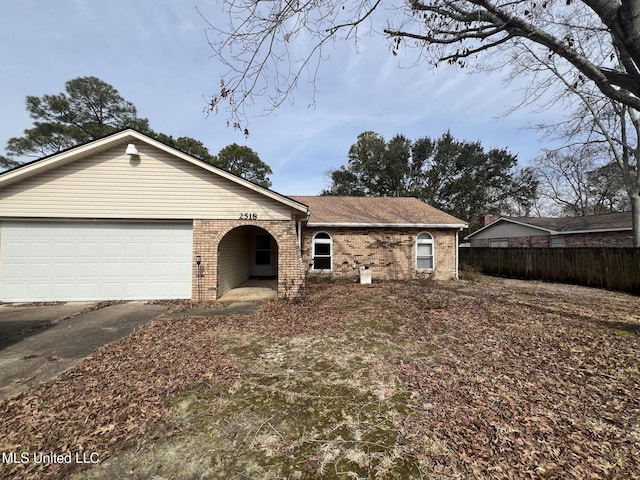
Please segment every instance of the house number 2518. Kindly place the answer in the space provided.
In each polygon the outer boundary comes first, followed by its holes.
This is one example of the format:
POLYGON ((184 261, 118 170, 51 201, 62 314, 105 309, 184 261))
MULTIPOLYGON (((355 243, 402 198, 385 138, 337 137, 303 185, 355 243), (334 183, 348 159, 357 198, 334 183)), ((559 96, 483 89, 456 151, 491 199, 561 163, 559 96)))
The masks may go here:
POLYGON ((257 213, 241 213, 239 219, 242 220, 257 220, 258 216, 257 213))

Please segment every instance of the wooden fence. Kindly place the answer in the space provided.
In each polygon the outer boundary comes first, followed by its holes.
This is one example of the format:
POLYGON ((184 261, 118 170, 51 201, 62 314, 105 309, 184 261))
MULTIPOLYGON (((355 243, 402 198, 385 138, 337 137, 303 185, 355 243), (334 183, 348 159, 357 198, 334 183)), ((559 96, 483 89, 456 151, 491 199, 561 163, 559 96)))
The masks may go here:
POLYGON ((577 284, 640 294, 640 249, 628 248, 460 248, 460 264, 471 266, 486 274, 517 278, 577 284))

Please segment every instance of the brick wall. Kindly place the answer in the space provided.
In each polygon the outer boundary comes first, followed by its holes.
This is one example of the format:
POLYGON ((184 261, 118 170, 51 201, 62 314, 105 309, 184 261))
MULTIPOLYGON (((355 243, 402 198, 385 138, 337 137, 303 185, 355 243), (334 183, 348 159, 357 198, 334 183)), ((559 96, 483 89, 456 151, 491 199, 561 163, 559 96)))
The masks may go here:
MULTIPOLYGON (((536 248, 545 248, 550 246, 550 237, 547 235, 537 235, 535 236, 513 237, 507 238, 509 248, 525 248, 529 247, 536 248)), ((470 239, 470 246, 473 248, 489 248, 489 239, 470 239)))
MULTIPOLYGON (((632 233, 628 231, 622 232, 593 233, 579 234, 569 234, 556 237, 565 239, 565 248, 594 247, 633 247, 632 233)), ((508 238, 508 246, 511 248, 523 247, 542 248, 550 247, 550 235, 537 235, 539 236, 519 237, 512 237, 508 238)), ((470 247, 485 248, 489 247, 489 239, 470 239, 470 247)))
POLYGON ((621 232, 596 233, 586 234, 580 234, 564 235, 565 243, 566 247, 626 247, 630 248, 633 247, 633 239, 631 231, 625 231, 621 232))
POLYGON ((272 235, 278 246, 278 296, 285 297, 291 297, 297 295, 304 282, 304 268, 298 247, 295 222, 291 221, 263 220, 256 220, 249 222, 237 220, 193 220, 193 252, 194 258, 193 267, 192 298, 196 300, 201 296, 202 301, 215 300, 219 297, 217 290, 218 280, 218 251, 219 243, 226 234, 235 228, 243 226, 249 226, 260 227, 272 235), (200 293, 198 289, 198 271, 195 262, 196 255, 201 255, 201 262, 200 293))
POLYGON ((329 272, 316 272, 309 270, 309 276, 329 276, 333 278, 357 278, 360 266, 367 265, 371 269, 372 279, 405 280, 433 275, 435 279, 448 279, 456 277, 456 230, 427 230, 434 238, 435 269, 431 271, 416 271, 416 236, 425 229, 363 228, 315 228, 303 230, 303 260, 308 267, 312 257, 312 238, 318 232, 323 231, 329 233, 332 238, 333 256, 332 260, 333 270, 329 272))
MULTIPOLYGON (((238 227, 249 226, 262 228, 273 236, 278 246, 278 296, 289 297, 297 295, 305 280, 305 276, 311 257, 313 235, 319 231, 325 231, 332 236, 333 258, 333 271, 328 274, 331 278, 357 278, 360 266, 367 265, 371 270, 373 280, 405 280, 430 276, 442 280, 456 277, 456 230, 428 230, 434 239, 435 268, 431 271, 416 271, 416 236, 424 229, 359 228, 303 229, 303 248, 302 257, 298 248, 295 222, 277 221, 193 220, 193 267, 192 298, 205 301, 218 299, 218 264, 219 244, 226 234, 238 227), (198 271, 195 261, 196 254, 201 257, 201 276, 198 280, 198 271)), ((309 275, 327 275, 309 270, 309 275)))
POLYGON ((489 240, 487 239, 470 239, 469 244, 470 242, 470 247, 475 248, 488 248, 489 246, 489 240))
POLYGON ((516 237, 510 237, 508 240, 508 246, 511 248, 545 248, 550 247, 550 235, 534 235, 536 236, 516 237))

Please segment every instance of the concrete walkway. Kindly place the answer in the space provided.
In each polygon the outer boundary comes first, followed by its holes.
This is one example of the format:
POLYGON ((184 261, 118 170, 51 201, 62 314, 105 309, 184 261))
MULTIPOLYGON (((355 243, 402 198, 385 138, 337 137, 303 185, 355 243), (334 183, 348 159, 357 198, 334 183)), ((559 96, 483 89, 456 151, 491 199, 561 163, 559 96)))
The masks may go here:
POLYGON ((254 313, 260 309, 264 300, 277 297, 277 280, 250 280, 226 293, 220 300, 223 306, 211 309, 197 308, 173 314, 166 314, 167 306, 145 302, 129 302, 112 304, 101 308, 94 302, 70 302, 45 305, 28 305, 10 304, 0 305, 0 399, 16 395, 56 376, 74 365, 79 360, 92 354, 99 347, 128 335, 137 328, 155 318, 176 318, 194 316, 238 315, 254 313))
POLYGON ((277 297, 277 280, 257 280, 251 279, 246 281, 237 287, 232 289, 224 294, 218 301, 225 303, 228 302, 236 302, 259 301, 277 297))
POLYGON ((111 305, 95 310, 91 310, 95 303, 70 303, 46 306, 24 306, 4 305, 0 306, 0 398, 6 398, 25 391, 63 372, 72 366, 80 359, 90 355, 99 347, 128 335, 138 327, 157 317, 166 310, 166 306, 149 304, 145 302, 130 302, 111 305))

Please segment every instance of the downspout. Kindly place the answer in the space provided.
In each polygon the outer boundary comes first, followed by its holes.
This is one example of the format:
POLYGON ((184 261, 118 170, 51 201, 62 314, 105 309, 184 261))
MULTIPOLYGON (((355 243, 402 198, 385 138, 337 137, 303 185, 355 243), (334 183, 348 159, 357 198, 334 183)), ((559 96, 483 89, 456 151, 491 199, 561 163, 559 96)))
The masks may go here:
POLYGON ((298 249, 300 253, 301 257, 302 255, 302 225, 303 221, 307 223, 310 217, 310 212, 307 210, 306 216, 304 218, 300 217, 297 223, 298 231, 297 241, 298 243, 298 249))
POLYGON ((455 279, 459 281, 459 273, 458 275, 459 269, 459 246, 458 239, 459 231, 456 231, 455 242, 455 279))

